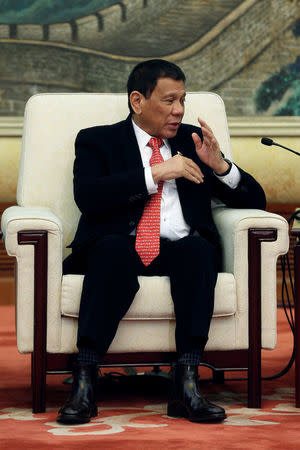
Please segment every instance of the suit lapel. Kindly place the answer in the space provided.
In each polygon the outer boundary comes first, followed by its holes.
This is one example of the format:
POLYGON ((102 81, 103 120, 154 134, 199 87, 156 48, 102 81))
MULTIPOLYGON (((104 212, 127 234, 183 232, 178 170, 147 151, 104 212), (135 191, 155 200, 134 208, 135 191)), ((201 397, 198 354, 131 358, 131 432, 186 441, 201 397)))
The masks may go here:
POLYGON ((134 131, 130 114, 125 121, 125 125, 123 129, 123 133, 121 133, 121 145, 124 151, 123 152, 128 168, 132 168, 143 167, 143 163, 137 141, 134 131))
MULTIPOLYGON (((172 156, 175 156, 179 151, 183 156, 187 156, 185 154, 185 143, 183 138, 182 137, 182 132, 181 127, 180 127, 175 137, 169 139, 168 141, 170 145, 171 149, 172 156)), ((182 206, 184 202, 185 192, 185 191, 184 187, 186 183, 186 179, 182 177, 180 177, 175 180, 179 197, 182 206)))
POLYGON ((181 152, 183 155, 182 147, 181 149, 180 142, 180 137, 179 139, 177 134, 176 136, 168 140, 169 144, 170 144, 172 156, 174 156, 178 153, 176 152, 181 152))

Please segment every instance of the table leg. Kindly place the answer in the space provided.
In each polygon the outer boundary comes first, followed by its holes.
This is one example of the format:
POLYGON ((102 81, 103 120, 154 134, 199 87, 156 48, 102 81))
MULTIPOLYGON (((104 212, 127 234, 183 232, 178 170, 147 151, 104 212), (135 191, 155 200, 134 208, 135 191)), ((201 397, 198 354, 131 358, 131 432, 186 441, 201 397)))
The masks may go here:
POLYGON ((294 250, 295 262, 294 268, 295 290, 295 371, 296 407, 300 409, 300 239, 296 243, 294 250))

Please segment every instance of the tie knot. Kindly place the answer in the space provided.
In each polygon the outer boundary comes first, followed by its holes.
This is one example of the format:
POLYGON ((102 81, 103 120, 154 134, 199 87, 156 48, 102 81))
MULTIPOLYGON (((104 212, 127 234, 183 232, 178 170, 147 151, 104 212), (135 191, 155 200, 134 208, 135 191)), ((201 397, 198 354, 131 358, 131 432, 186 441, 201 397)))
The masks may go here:
POLYGON ((153 149, 151 150, 159 149, 164 144, 162 139, 160 138, 158 138, 152 137, 149 141, 148 145, 153 149))

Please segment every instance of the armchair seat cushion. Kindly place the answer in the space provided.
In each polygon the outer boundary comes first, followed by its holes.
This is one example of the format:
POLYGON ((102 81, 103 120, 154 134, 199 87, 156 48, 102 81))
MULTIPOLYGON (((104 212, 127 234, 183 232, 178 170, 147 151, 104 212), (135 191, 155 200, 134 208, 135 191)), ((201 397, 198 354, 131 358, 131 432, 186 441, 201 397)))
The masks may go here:
MULTIPOLYGON (((172 297, 171 297, 169 277, 165 276, 154 276, 150 277, 140 276, 139 279, 140 288, 136 295, 134 300, 123 320, 173 320, 175 319, 172 297)), ((219 273, 215 290, 215 294, 214 317, 234 316, 237 308, 236 285, 233 274, 227 273, 219 273)), ((62 283, 61 310, 61 315, 65 317, 78 318, 81 294, 84 275, 64 275, 62 283)))

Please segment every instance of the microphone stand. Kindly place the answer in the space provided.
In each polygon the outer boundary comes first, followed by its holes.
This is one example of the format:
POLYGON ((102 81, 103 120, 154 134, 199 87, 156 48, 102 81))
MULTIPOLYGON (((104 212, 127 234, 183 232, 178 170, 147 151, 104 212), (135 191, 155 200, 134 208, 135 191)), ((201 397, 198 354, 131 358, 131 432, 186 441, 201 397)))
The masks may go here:
POLYGON ((297 152, 282 145, 277 143, 273 142, 273 145, 283 148, 299 156, 300 156, 300 153, 297 152))
POLYGON ((275 142, 270 138, 264 137, 261 139, 261 143, 265 145, 270 146, 274 145, 285 149, 299 156, 300 156, 300 153, 297 152, 289 148, 275 142))
MULTIPOLYGON (((300 334, 300 284, 299 279, 300 271, 300 246, 299 242, 300 234, 300 229, 295 229, 290 233, 298 238, 294 250, 295 259, 294 276, 294 286, 293 284, 290 269, 288 254, 281 256, 281 266, 283 275, 282 288, 282 304, 293 335, 293 351, 290 360, 285 368, 279 373, 270 377, 265 377, 264 380, 271 380, 280 377, 289 371, 294 361, 295 361, 295 377, 296 399, 296 407, 300 407, 300 346, 299 342, 300 334), (285 276, 286 261, 292 289, 292 294, 294 301, 294 319, 292 312, 292 306, 290 302, 285 276), (287 300, 290 313, 290 317, 289 319, 287 308, 284 299, 284 289, 287 295, 287 300), (296 291, 294 288, 295 285, 296 291)), ((285 149, 299 156, 300 156, 300 153, 275 142, 271 139, 263 136, 261 143, 268 146, 275 145, 285 149)), ((299 220, 300 210, 296 210, 288 220, 289 224, 295 217, 299 220)))

